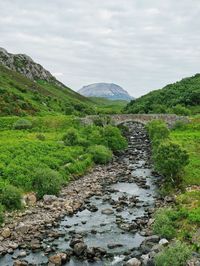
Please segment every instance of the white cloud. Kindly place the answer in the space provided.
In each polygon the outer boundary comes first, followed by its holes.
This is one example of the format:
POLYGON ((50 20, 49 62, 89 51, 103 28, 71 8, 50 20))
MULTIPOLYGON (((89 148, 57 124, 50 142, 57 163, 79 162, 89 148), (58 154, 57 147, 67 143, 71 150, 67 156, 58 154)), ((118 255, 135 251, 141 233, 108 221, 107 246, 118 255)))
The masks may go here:
POLYGON ((159 88, 182 77, 191 75, 200 71, 200 50, 199 46, 200 40, 199 30, 200 26, 200 0, 187 1, 189 0, 175 1, 171 0, 165 1, 156 0, 152 1, 146 0, 78 0, 74 1, 68 0, 37 0, 31 1, 19 0, 0 1, 0 46, 17 53, 26 53, 53 73, 67 85, 77 90, 84 85, 95 82, 114 82, 124 87, 134 96, 139 96, 153 89, 159 88))

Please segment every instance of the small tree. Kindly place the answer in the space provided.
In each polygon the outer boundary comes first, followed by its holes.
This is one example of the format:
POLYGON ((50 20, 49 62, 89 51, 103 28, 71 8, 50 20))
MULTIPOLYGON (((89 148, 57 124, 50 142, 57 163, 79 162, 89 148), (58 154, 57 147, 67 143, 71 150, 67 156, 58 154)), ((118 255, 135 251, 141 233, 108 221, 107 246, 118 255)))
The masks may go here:
POLYGON ((73 128, 69 128, 71 129, 68 129, 66 133, 63 137, 63 140, 66 146, 74 146, 78 144, 78 136, 79 138, 77 130, 73 128))
POLYGON ((147 124, 147 128, 149 136, 152 141, 158 140, 162 140, 168 138, 169 134, 169 130, 165 122, 161 120, 154 120, 152 121, 147 124))
POLYGON ((184 150, 177 144, 169 142, 165 143, 161 143, 158 147, 154 156, 153 156, 155 164, 155 167, 158 172, 162 174, 166 177, 171 179, 173 183, 179 183, 180 181, 179 177, 180 178, 179 174, 183 169, 189 162, 189 158, 188 153, 184 150))
POLYGON ((24 119, 20 119, 18 120, 14 123, 13 128, 17 130, 24 130, 31 129, 32 127, 32 122, 30 120, 24 119))
POLYGON ((32 186, 35 191, 36 191, 38 198, 42 198, 45 194, 57 195, 58 194, 62 184, 63 180, 59 173, 56 171, 52 170, 48 168, 44 169, 45 168, 39 168, 33 173, 32 180, 32 186))

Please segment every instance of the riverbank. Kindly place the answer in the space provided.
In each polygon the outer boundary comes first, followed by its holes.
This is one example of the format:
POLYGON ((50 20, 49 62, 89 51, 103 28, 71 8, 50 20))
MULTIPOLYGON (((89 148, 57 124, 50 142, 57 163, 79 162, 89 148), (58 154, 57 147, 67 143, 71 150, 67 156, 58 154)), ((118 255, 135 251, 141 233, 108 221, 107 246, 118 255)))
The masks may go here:
MULTIPOLYGON (((156 183, 160 183, 160 178, 152 170, 150 159, 150 144, 144 127, 140 124, 129 122, 127 131, 128 147, 125 151, 118 154, 109 165, 96 167, 89 173, 83 177, 70 183, 67 187, 63 188, 59 196, 45 196, 43 201, 36 202, 35 206, 29 208, 24 212, 18 212, 11 217, 7 216, 5 225, 1 230, 1 242, 0 249, 1 255, 0 264, 5 265, 71 265, 120 265, 135 265, 129 263, 134 260, 139 264, 144 263, 153 263, 154 256, 159 251, 169 242, 165 239, 161 239, 152 233, 151 228, 155 208, 160 206, 165 202, 156 195, 156 183)), ((164 200, 172 202, 169 197, 164 200)))

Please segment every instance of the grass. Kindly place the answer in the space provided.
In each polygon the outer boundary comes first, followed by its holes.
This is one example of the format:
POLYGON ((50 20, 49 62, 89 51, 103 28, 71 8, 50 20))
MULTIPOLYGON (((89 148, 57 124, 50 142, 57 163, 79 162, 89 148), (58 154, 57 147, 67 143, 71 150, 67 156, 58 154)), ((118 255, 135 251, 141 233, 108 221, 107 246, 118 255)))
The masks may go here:
POLYGON ((122 113, 123 109, 124 109, 128 102, 124 100, 110 100, 105 98, 95 97, 90 97, 89 99, 95 104, 96 110, 97 113, 106 114, 115 114, 122 113))
POLYGON ((173 141, 179 144, 185 149, 186 149, 189 154, 189 159, 190 157, 189 163, 185 168, 184 174, 183 175, 183 179, 186 186, 193 185, 200 185, 200 123, 199 119, 195 118, 194 118, 189 125, 188 125, 181 129, 175 129, 175 130, 171 132, 170 136, 173 141))
POLYGON ((42 114, 46 115, 50 113, 55 114, 66 114, 68 115, 73 114, 78 115, 89 114, 93 114, 95 110, 94 110, 92 102, 88 99, 80 95, 64 85, 55 81, 49 82, 39 80, 35 82, 14 71, 8 69, 1 65, 0 68, 0 116, 12 115, 20 116, 35 115, 42 114))
POLYGON ((119 129, 108 125, 104 127, 100 126, 92 126, 82 125, 76 117, 63 115, 57 116, 48 115, 41 117, 26 117, 26 121, 29 121, 32 126, 27 129, 17 129, 13 127, 20 117, 0 117, 0 204, 4 205, 5 209, 20 208, 12 202, 16 198, 20 200, 19 194, 35 190, 40 199, 45 193, 58 194, 61 185, 65 184, 71 180, 82 175, 96 163, 106 163, 110 161, 112 156, 112 151, 120 150, 126 147, 126 142, 119 129), (93 152, 95 146, 97 150, 95 156, 93 152), (10 194, 13 194, 10 199, 10 194))
POLYGON ((162 189, 166 190, 170 194, 176 194, 176 205, 171 208, 164 208, 159 210, 155 217, 156 218, 154 228, 156 232, 162 236, 168 236, 169 238, 172 236, 179 240, 188 244, 197 252, 200 250, 200 236, 196 236, 198 230, 200 226, 200 156, 200 116, 196 115, 191 118, 191 123, 187 124, 177 124, 174 129, 170 131, 170 139, 174 142, 178 144, 188 152, 189 156, 189 164, 185 166, 184 170, 182 173, 182 185, 181 183, 182 190, 177 193, 176 189, 166 184, 162 189))

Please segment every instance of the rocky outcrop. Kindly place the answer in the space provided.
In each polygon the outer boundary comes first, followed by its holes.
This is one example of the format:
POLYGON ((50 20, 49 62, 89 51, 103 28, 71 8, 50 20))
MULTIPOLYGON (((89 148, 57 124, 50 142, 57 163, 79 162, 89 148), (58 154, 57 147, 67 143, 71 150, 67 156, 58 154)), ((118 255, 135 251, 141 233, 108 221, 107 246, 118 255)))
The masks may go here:
POLYGON ((30 57, 24 54, 12 54, 7 52, 4 48, 0 48, 0 63, 8 68, 17 72, 32 80, 36 80, 41 79, 49 82, 52 81, 56 81, 56 80, 52 75, 50 72, 45 69, 39 64, 35 63, 30 57))

